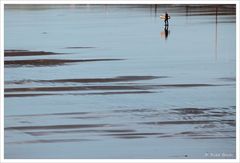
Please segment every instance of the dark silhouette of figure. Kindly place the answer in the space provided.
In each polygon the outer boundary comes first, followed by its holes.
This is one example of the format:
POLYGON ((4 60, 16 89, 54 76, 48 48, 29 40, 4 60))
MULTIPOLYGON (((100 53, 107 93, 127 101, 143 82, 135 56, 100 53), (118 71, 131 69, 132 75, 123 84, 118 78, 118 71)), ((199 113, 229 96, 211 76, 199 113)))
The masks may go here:
POLYGON ((167 12, 165 14, 165 18, 164 23, 165 21, 165 26, 168 26, 169 23, 168 22, 169 16, 167 12))
POLYGON ((167 26, 165 26, 163 30, 163 31, 160 32, 160 34, 161 38, 165 38, 165 40, 167 40, 170 33, 169 27, 167 26))
POLYGON ((165 40, 167 40, 169 33, 168 26, 165 26, 164 28, 165 36, 165 40))

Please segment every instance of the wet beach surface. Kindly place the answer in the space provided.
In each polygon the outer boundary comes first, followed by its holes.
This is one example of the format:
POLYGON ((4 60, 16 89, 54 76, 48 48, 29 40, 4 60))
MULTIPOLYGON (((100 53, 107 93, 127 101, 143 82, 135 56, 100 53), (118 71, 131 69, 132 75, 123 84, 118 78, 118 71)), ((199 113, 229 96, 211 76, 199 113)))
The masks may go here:
POLYGON ((235 158, 236 124, 235 118, 236 108, 236 62, 236 21, 234 5, 203 6, 197 5, 189 6, 175 5, 38 5, 5 5, 5 100, 5 120, 5 159, 26 159, 30 158, 39 159, 78 159, 105 158, 128 159, 136 158, 175 159, 185 158, 204 159, 226 159, 235 158), (167 10, 171 16, 169 28, 164 27, 163 21, 158 17, 167 10))

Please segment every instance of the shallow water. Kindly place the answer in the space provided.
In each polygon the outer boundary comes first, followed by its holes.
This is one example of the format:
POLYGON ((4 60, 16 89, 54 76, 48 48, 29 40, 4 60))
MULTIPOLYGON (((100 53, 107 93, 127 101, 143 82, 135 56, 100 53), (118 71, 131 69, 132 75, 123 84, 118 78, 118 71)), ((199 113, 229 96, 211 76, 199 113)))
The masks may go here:
POLYGON ((124 158, 208 158, 212 159, 235 158, 235 129, 236 49, 236 32, 235 11, 233 5, 213 6, 129 5, 18 5, 5 5, 5 158, 124 158), (165 28, 163 22, 159 16, 167 10, 171 16, 169 28, 165 28))

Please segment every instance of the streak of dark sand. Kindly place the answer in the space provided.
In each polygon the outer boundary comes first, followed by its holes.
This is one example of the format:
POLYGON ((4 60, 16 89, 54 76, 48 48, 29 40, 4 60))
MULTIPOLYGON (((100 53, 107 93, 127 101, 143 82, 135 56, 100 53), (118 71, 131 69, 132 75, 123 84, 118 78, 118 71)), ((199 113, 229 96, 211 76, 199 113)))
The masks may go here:
POLYGON ((45 96, 60 95, 73 95, 75 96, 80 95, 84 95, 82 96, 87 95, 114 95, 129 94, 141 94, 152 93, 156 93, 152 91, 126 91, 128 92, 124 91, 126 92, 106 92, 90 93, 68 93, 64 94, 66 93, 58 94, 4 94, 4 97, 28 97, 41 96, 45 96))
POLYGON ((4 56, 9 57, 25 56, 37 56, 48 55, 52 55, 65 54, 63 53, 56 53, 52 52, 38 51, 21 50, 5 50, 4 52, 4 56))
POLYGON ((77 86, 75 87, 41 87, 23 88, 7 88, 6 87, 5 92, 27 92, 44 91, 77 91, 81 90, 83 91, 100 90, 135 90, 150 89, 153 87, 149 86, 116 86, 77 86))
POLYGON ((29 144, 42 143, 40 144, 45 143, 64 143, 68 142, 66 143, 75 142, 90 141, 96 140, 94 139, 50 139, 48 140, 44 139, 42 140, 38 140, 24 141, 8 142, 6 143, 9 144, 29 144))
POLYGON ((186 131, 184 132, 176 133, 175 136, 183 136, 192 137, 190 138, 195 137, 201 137, 199 136, 204 137, 209 137, 213 136, 213 137, 217 135, 213 135, 217 133, 215 132, 206 132, 208 133, 204 132, 198 132, 186 131))
POLYGON ((234 77, 224 77, 220 78, 217 79, 221 80, 226 81, 231 81, 236 82, 236 78, 234 77))
POLYGON ((80 133, 126 133, 126 132, 128 133, 135 132, 135 130, 127 129, 117 129, 101 130, 103 129, 99 130, 95 130, 97 129, 91 130, 82 129, 80 130, 75 130, 59 131, 48 131, 32 132, 25 132, 25 133, 30 135, 33 136, 43 136, 53 134, 65 134, 80 133))
POLYGON ((26 80, 10 81, 6 81, 5 84, 18 84, 35 83, 64 83, 68 82, 79 83, 98 83, 115 82, 121 82, 132 81, 149 80, 160 78, 169 78, 166 76, 116 76, 118 77, 106 78, 89 78, 71 79, 66 79, 48 80, 26 80))
POLYGON ((113 134, 105 134, 105 136, 150 136, 159 135, 163 135, 163 133, 115 133, 113 134))
POLYGON ((71 119, 95 119, 95 120, 100 118, 107 117, 105 116, 95 115, 97 116, 87 116, 75 117, 71 117, 71 119))
POLYGON ((154 109, 146 108, 143 108, 139 109, 127 109, 119 110, 115 110, 112 112, 121 113, 132 113, 139 112, 137 113, 151 112, 158 112, 158 110, 154 109))
POLYGON ((196 137, 192 137, 192 139, 234 139, 237 137, 233 136, 200 136, 196 137))
MULTIPOLYGON (((126 91, 124 92, 103 92, 95 93, 91 93, 79 94, 82 95, 112 95, 127 94, 141 94, 152 93, 156 93, 152 91, 126 91)), ((74 95, 80 95, 78 94, 71 94, 74 95)))
POLYGON ((175 113, 181 114, 185 114, 183 115, 190 114, 201 114, 206 113, 204 112, 212 109, 209 108, 180 108, 176 109, 171 109, 177 112, 175 113))
POLYGON ((136 131, 134 130, 71 130, 67 131, 51 131, 33 132, 24 132, 32 136, 44 136, 52 134, 64 134, 81 133, 93 133, 97 134, 102 133, 113 133, 111 134, 104 134, 100 136, 110 136, 116 138, 130 139, 139 138, 147 138, 147 136, 156 136, 160 138, 171 137, 181 135, 181 134, 184 135, 191 137, 192 136, 196 136, 192 138, 194 138, 201 137, 199 136, 206 137, 211 137, 208 135, 200 135, 202 134, 191 135, 191 132, 188 133, 190 134, 189 136, 187 132, 185 133, 181 133, 173 135, 166 134, 162 133, 136 133, 136 131))
POLYGON ((224 107, 215 108, 209 107, 211 108, 183 108, 171 109, 171 110, 175 111, 171 113, 173 113, 185 115, 192 114, 192 115, 197 114, 198 117, 221 117, 229 115, 234 115, 236 114, 232 111, 231 113, 229 110, 231 108, 224 108, 226 107, 222 108, 224 107))
POLYGON ((165 121, 149 122, 141 122, 138 124, 142 124, 155 125, 175 125, 188 124, 192 125, 193 124, 207 124, 211 123, 220 122, 216 120, 187 120, 185 121, 165 121))
POLYGON ((31 124, 33 122, 27 121, 19 121, 19 123, 26 124, 31 124))
POLYGON ((104 127, 108 127, 111 125, 103 124, 75 124, 71 125, 57 125, 41 126, 20 126, 10 127, 6 127, 5 130, 38 130, 45 129, 43 130, 59 129, 67 129, 84 128, 93 128, 104 127))
POLYGON ((95 48, 97 47, 84 46, 76 46, 74 47, 66 47, 66 49, 90 49, 95 48))
POLYGON ((90 62, 107 61, 116 61, 125 60, 123 59, 82 59, 78 60, 60 59, 36 59, 34 60, 8 60, 4 61, 4 64, 8 67, 16 67, 25 66, 29 67, 38 66, 52 66, 63 65, 69 63, 86 62, 90 62))
POLYGON ((67 112, 65 113, 55 113, 41 114, 34 114, 20 115, 15 115, 5 116, 8 117, 31 117, 46 116, 61 116, 76 115, 85 115, 91 113, 89 112, 67 112))
POLYGON ((57 95, 59 94, 50 94, 44 93, 42 94, 4 94, 4 97, 29 97, 42 96, 46 96, 57 95))
POLYGON ((133 139, 146 138, 145 136, 118 136, 115 138, 126 139, 133 139))
POLYGON ((236 121, 234 120, 222 120, 222 122, 231 126, 234 127, 236 126, 236 121))
POLYGON ((184 132, 176 133, 175 136, 184 136, 185 138, 198 139, 217 139, 221 138, 219 139, 224 138, 236 138, 233 136, 231 136, 223 134, 220 136, 215 134, 219 133, 217 132, 196 132, 186 131, 188 132, 184 132))
POLYGON ((165 121, 149 122, 139 122, 139 124, 155 125, 186 125, 201 124, 210 124, 214 123, 227 124, 231 126, 234 126, 235 124, 235 120, 182 120, 178 121, 165 121))
POLYGON ((200 87, 219 86, 225 86, 223 85, 202 84, 166 84, 164 85, 144 85, 126 86, 122 85, 114 86, 85 86, 67 87, 40 87, 22 88, 7 88, 6 87, 5 92, 28 92, 45 91, 83 91, 102 90, 145 90, 161 88, 161 89, 168 88, 181 88, 200 87))
POLYGON ((198 116, 201 117, 219 117, 230 116, 234 116, 235 114, 235 112, 208 112, 208 113, 201 115, 198 116))

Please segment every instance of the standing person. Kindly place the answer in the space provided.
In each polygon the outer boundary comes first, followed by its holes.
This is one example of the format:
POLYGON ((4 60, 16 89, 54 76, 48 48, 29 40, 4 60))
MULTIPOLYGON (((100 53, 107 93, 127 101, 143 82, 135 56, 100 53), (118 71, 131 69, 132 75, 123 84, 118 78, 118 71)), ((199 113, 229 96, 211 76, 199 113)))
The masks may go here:
POLYGON ((168 22, 169 16, 167 12, 165 14, 165 18, 164 23, 165 21, 165 26, 168 26, 168 22))

